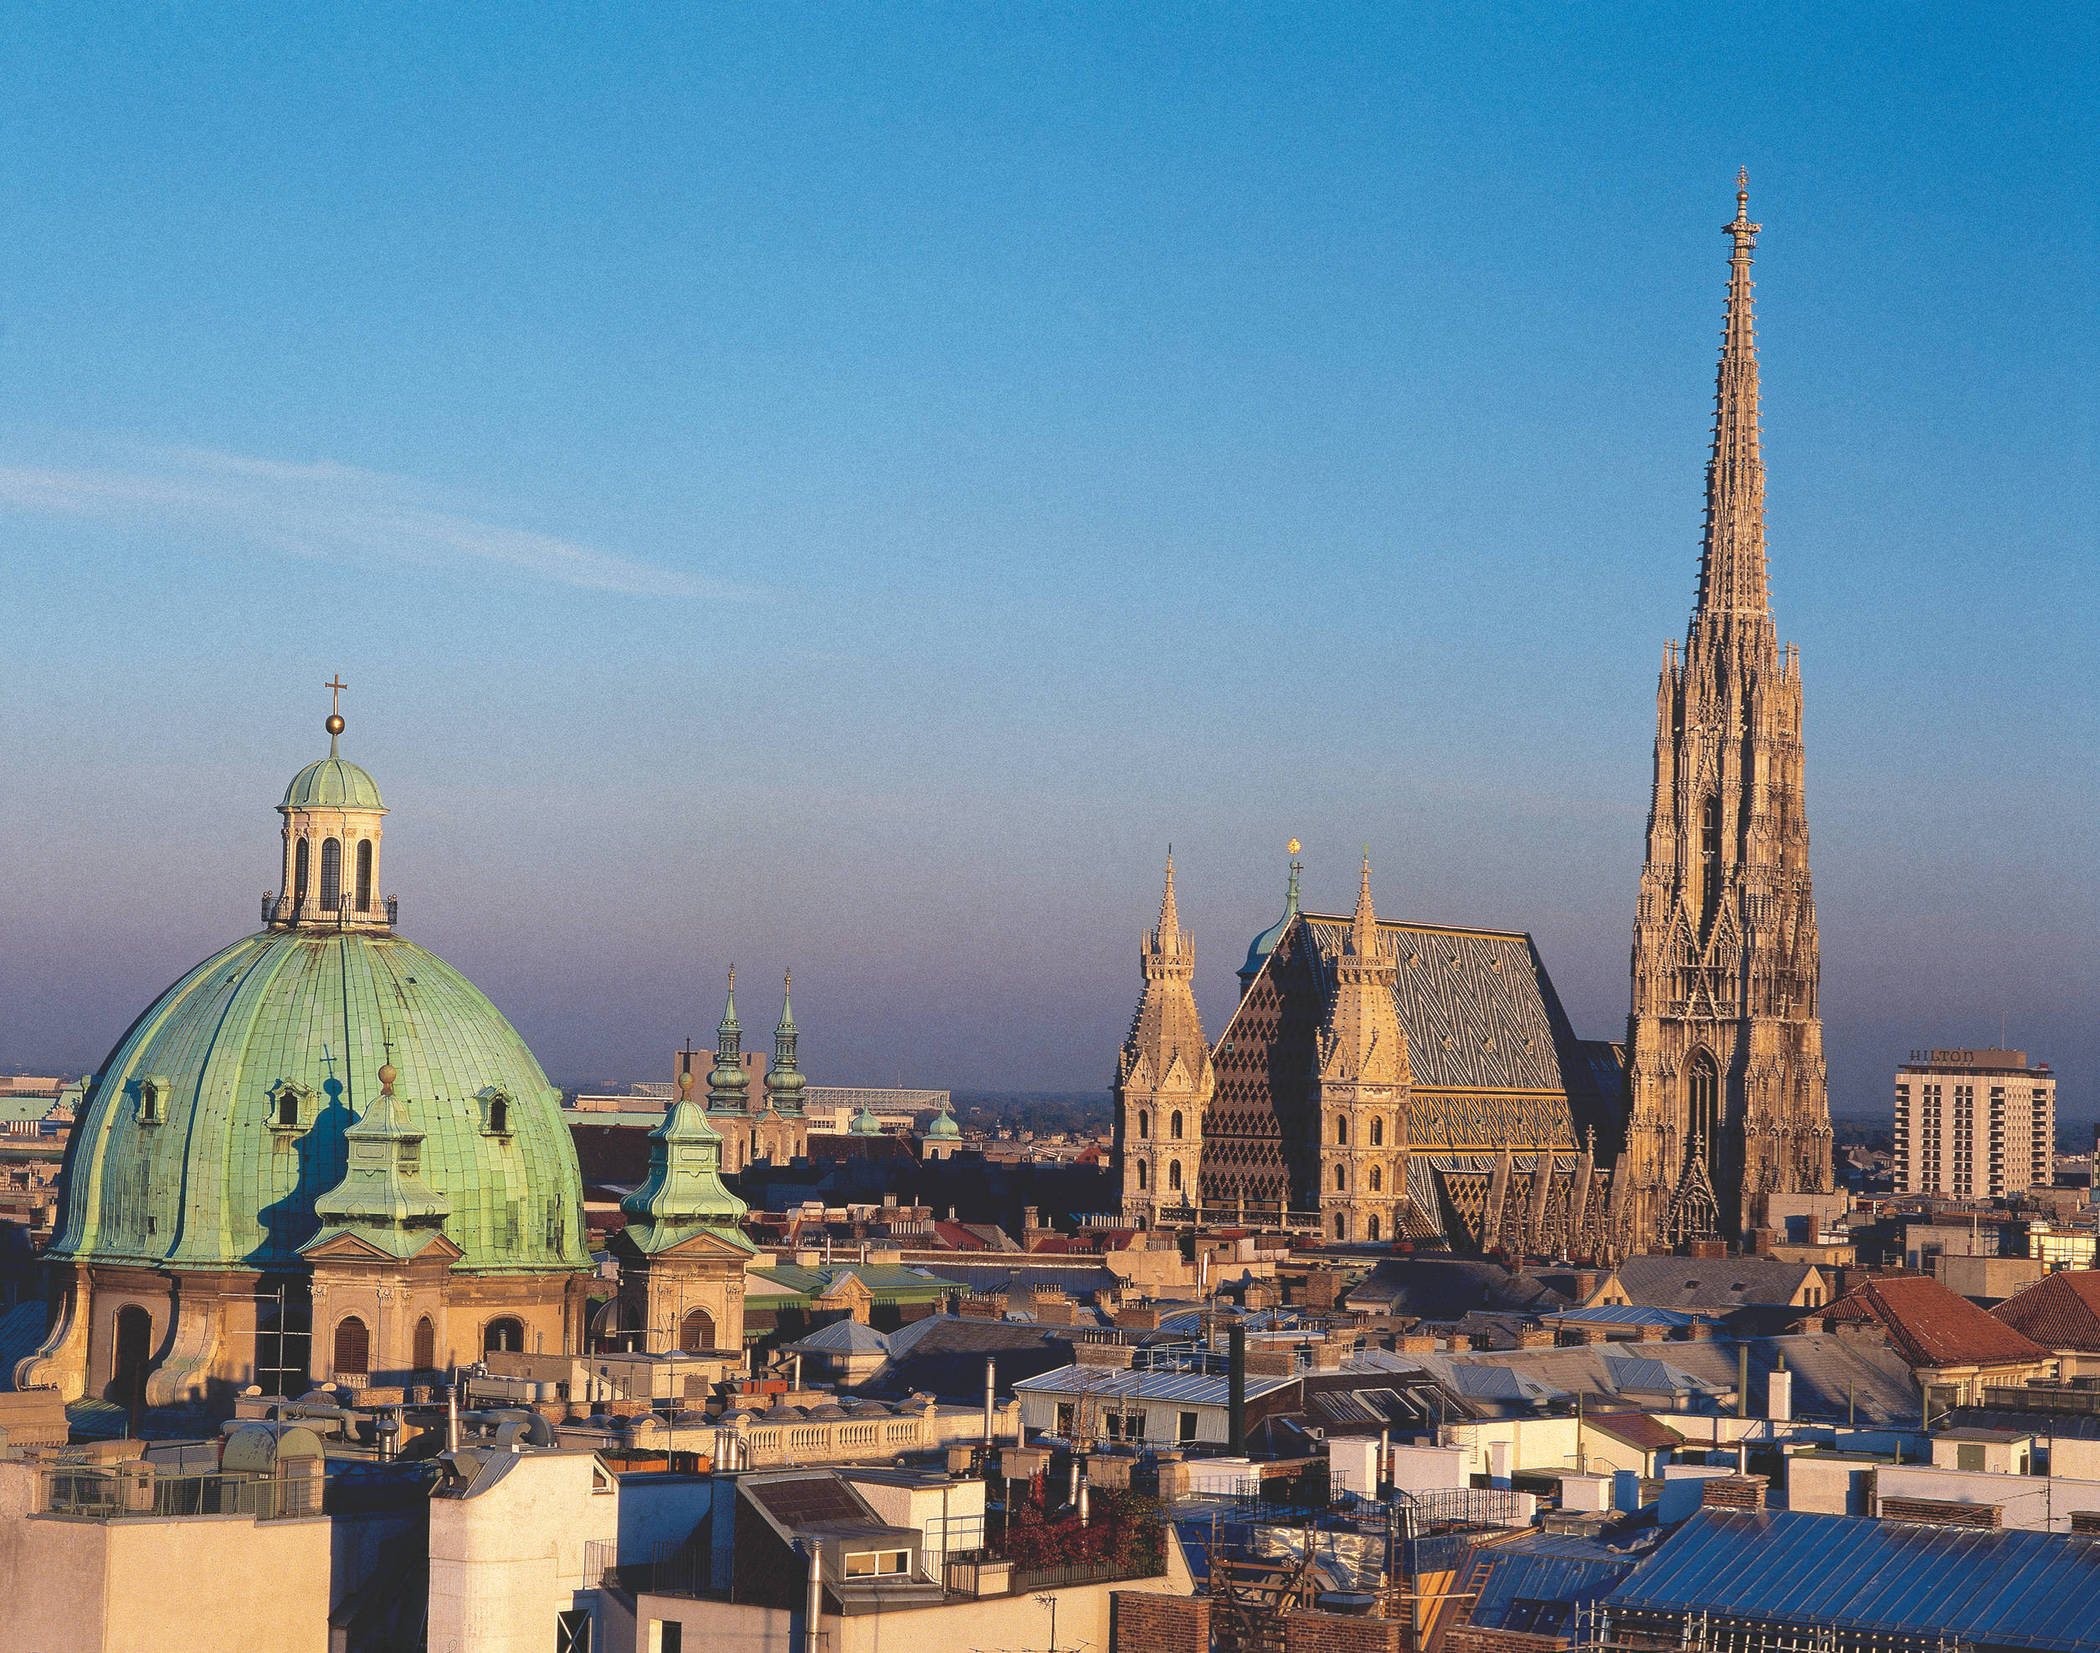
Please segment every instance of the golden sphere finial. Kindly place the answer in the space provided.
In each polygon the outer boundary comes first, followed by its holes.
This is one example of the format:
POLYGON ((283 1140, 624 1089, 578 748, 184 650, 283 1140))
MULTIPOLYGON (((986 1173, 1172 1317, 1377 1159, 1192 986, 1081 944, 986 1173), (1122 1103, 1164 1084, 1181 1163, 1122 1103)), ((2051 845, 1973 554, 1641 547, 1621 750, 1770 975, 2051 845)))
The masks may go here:
POLYGON ((396 1075, 396 1070, 390 1062, 382 1064, 378 1072, 378 1076, 382 1089, 382 1093, 391 1096, 396 1075))
POLYGON ((681 1099, 688 1099, 695 1083, 695 1076, 691 1070, 687 1069, 678 1075, 678 1088, 681 1099))
POLYGON ((325 721, 324 727, 331 736, 339 736, 345 728, 345 721, 339 714, 331 714, 325 721))
POLYGON ((1294 837, 1289 840, 1287 847, 1287 853, 1294 855, 1298 854, 1301 848, 1300 841, 1294 837))

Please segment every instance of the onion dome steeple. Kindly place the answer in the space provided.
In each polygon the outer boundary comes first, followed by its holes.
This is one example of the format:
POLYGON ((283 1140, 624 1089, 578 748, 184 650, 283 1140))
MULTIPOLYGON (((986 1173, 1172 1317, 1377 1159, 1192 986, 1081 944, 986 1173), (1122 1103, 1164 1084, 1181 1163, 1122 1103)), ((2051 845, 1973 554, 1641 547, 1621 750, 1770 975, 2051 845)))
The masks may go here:
POLYGON ((719 1025, 714 1067, 709 1075, 708 1111, 712 1113, 745 1112, 750 1079, 742 1064, 741 1035, 734 998, 735 972, 733 965, 729 970, 727 1000, 723 1019, 719 1025))
POLYGON ((692 1097, 693 1075, 688 1071, 679 1076, 677 1097, 667 1106, 663 1121, 650 1134, 650 1164, 647 1179, 620 1203, 628 1219, 625 1233, 642 1252, 651 1254, 667 1250, 705 1229, 745 1250, 754 1250, 738 1225, 748 1207, 720 1181, 721 1138, 692 1097))
POLYGON ((792 973, 790 969, 785 975, 782 1015, 774 1033, 774 1055, 766 1080, 768 1102, 775 1111, 784 1115, 798 1115, 802 1112, 806 1081, 797 1064, 798 1031, 793 1017, 791 1001, 792 973))
POLYGON ((948 1097, 943 1095, 941 1106, 934 1119, 929 1122, 923 1134, 927 1139, 942 1141, 958 1140, 961 1135, 960 1127, 952 1114, 948 1097))

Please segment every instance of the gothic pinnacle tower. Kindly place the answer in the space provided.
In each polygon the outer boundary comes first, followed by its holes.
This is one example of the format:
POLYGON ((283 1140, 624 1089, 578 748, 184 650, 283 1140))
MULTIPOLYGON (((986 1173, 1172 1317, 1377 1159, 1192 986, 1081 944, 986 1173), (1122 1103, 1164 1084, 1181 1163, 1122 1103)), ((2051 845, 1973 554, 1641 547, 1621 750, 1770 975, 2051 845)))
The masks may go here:
POLYGON ((1335 987, 1315 1042, 1320 1143, 1319 1204, 1324 1232, 1338 1240, 1395 1239, 1407 1164, 1402 1149, 1410 1083, 1407 1047, 1393 994, 1398 965, 1390 942, 1380 933, 1371 895, 1369 854, 1365 854, 1355 910, 1344 947, 1333 963, 1335 987))
POLYGON ((1142 939, 1140 955, 1144 989, 1119 1058, 1116 1088, 1115 1149, 1125 1217, 1148 1222, 1162 1211, 1195 1206, 1204 1114, 1214 1090, 1214 1072, 1192 987, 1194 968, 1193 940, 1179 925, 1172 857, 1169 853, 1158 925, 1142 939))
POLYGON ((1627 1143, 1614 1200, 1630 1228, 1620 1239, 1634 1248, 1657 1240, 1692 1151, 1700 1152, 1726 1228, 1739 1235, 1766 1222, 1770 1195, 1831 1189, 1831 1143, 1818 1002, 1819 950, 1809 864, 1803 771, 1802 692, 1798 650, 1778 646, 1768 593, 1758 375, 1750 271, 1758 225, 1748 218, 1747 176, 1739 175, 1727 307, 1719 363, 1698 593, 1683 650, 1666 644, 1658 691, 1653 793, 1632 950, 1627 1143))

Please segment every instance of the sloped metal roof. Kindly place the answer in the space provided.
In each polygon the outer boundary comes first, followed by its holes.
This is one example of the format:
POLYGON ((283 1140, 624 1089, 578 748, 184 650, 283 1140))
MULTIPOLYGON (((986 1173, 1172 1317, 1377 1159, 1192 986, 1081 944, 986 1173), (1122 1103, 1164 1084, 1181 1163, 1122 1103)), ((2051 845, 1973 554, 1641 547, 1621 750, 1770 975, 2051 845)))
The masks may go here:
POLYGON ((1787 1511, 1731 1511, 1703 1508, 1605 1599, 1610 1605, 1670 1611, 1703 1611, 1771 1622, 1944 1636, 1989 1646, 2100 1653, 2100 1539, 2005 1529, 1952 1528, 1787 1511))
MULTIPOLYGON (((1056 1395, 1090 1393, 1101 1398, 1138 1399, 1224 1406, 1229 1402, 1227 1376, 1151 1369, 1133 1370, 1068 1365, 1015 1383, 1015 1391, 1056 1395)), ((1245 1380, 1245 1396, 1250 1401, 1288 1387, 1294 1379, 1249 1374, 1245 1380)))

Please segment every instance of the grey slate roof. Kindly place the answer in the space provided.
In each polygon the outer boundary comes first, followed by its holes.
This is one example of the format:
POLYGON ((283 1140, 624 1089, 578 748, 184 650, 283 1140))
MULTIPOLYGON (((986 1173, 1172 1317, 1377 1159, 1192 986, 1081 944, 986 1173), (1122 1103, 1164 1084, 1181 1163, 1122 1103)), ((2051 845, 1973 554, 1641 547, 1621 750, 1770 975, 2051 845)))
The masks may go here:
POLYGON ((887 1335, 848 1318, 833 1322, 785 1347, 794 1352, 836 1354, 888 1353, 890 1345, 887 1335))
MULTIPOLYGON (((1015 1383, 1017 1392, 1059 1395, 1090 1393, 1099 1398, 1138 1399, 1226 1406, 1228 1399, 1228 1378, 1223 1374, 1206 1374, 1154 1369, 1135 1370, 1069 1365, 1015 1383)), ((1250 1401, 1289 1387, 1296 1379, 1249 1374, 1245 1380, 1245 1397, 1250 1401)))
POLYGON ((1789 1304, 1814 1265, 1757 1256, 1701 1259, 1667 1256, 1634 1256, 1622 1262, 1614 1273, 1629 1302, 1637 1306, 1682 1310, 1703 1309, 1727 1310, 1754 1304, 1789 1304))

